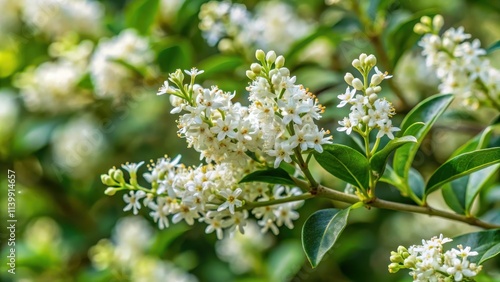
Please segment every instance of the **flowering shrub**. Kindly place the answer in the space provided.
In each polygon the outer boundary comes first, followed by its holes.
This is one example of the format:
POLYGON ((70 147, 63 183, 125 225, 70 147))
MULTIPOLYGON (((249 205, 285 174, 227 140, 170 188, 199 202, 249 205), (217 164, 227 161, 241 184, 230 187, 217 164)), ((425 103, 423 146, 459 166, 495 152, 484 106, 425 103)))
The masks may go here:
POLYGON ((255 1, 165 0, 108 1, 86 0, 0 0, 0 131, 0 158, 8 177, 0 177, 8 195, 0 198, 16 228, 7 225, 11 235, 0 252, 9 270, 0 272, 0 281, 212 281, 329 281, 412 281, 499 281, 498 265, 488 260, 498 257, 500 210, 498 198, 500 158, 498 56, 496 1, 393 1, 344 0, 308 1, 289 0, 255 1), (422 241, 422 245, 407 246, 440 233, 445 235, 422 241), (11 213, 13 198, 16 204, 15 215, 11 213))
MULTIPOLYGON (((224 91, 215 86, 205 88, 195 83, 197 76, 203 74, 203 70, 193 69, 184 71, 188 76, 188 84, 181 69, 171 74, 158 91, 158 95, 170 94, 171 114, 181 114, 178 120, 178 136, 186 139, 188 146, 195 149, 206 163, 191 168, 179 163, 180 155, 173 159, 166 156, 148 166, 149 172, 142 174, 151 187, 144 187, 138 184, 137 171, 144 162, 121 165, 129 173, 129 180, 125 180, 123 171, 114 167, 100 177, 108 187, 105 194, 112 195, 121 190, 131 190, 122 196, 126 204, 124 211, 132 210, 135 215, 143 205, 151 209, 150 215, 161 229, 169 226, 169 215, 173 224, 183 221, 192 226, 196 218, 207 225, 205 233, 216 232, 217 238, 232 237, 236 231, 244 234, 249 213, 256 217, 263 233, 270 231, 277 235, 282 224, 292 229, 299 214, 296 210, 304 200, 314 197, 324 197, 354 204, 344 210, 330 209, 317 211, 304 224, 302 238, 304 250, 314 268, 332 246, 344 228, 351 209, 370 206, 429 214, 462 221, 487 228, 495 228, 496 225, 481 221, 470 214, 470 203, 465 216, 431 208, 427 202, 427 195, 454 179, 500 162, 500 148, 482 149, 458 154, 438 168, 426 184, 410 182, 419 175, 408 166, 416 153, 415 149, 437 118, 453 100, 451 95, 438 95, 424 101, 408 114, 399 129, 391 124, 396 109, 384 98, 379 98, 382 81, 393 76, 378 70, 376 56, 362 54, 351 63, 361 74, 361 79, 348 72, 344 78, 348 86, 344 94, 338 95, 339 107, 351 104, 349 116, 340 121, 338 131, 350 134, 354 131, 364 139, 364 154, 348 146, 332 143, 329 133, 315 124, 325 109, 314 96, 301 85, 294 84, 296 80, 284 66, 285 58, 270 51, 257 50, 256 57, 259 63, 253 63, 245 75, 252 80, 248 87, 250 105, 246 107, 232 101, 234 93, 224 91), (328 172, 352 185, 356 196, 335 191, 318 183, 308 168, 312 156, 328 172), (375 192, 378 181, 393 184, 405 196, 412 198, 419 206, 415 206, 385 201, 377 198, 375 192), (378 149, 384 135, 391 139, 383 148, 378 149), (395 152, 392 169, 387 163, 391 152, 395 152), (375 142, 371 142, 372 130, 376 130, 375 142), (393 132, 403 131, 403 136, 395 137, 393 132)), ((415 281, 437 281, 442 278, 458 280, 473 278, 482 268, 466 259, 479 253, 470 251, 470 247, 459 247, 443 254, 441 244, 452 240, 441 236, 409 249, 399 248, 397 253, 392 253, 390 271, 395 272, 401 268, 410 268, 415 281)))

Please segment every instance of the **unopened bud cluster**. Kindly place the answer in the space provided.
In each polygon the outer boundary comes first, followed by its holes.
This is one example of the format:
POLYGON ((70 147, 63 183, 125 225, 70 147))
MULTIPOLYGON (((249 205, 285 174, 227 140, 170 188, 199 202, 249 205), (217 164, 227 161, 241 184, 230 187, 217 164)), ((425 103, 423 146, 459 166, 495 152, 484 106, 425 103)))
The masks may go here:
POLYGON ((403 246, 399 246, 396 252, 392 251, 390 258, 391 263, 388 267, 390 273, 395 273, 402 269, 409 269, 414 282, 441 281, 451 282, 454 281, 474 281, 474 277, 481 271, 482 267, 470 262, 468 258, 479 254, 468 247, 464 247, 460 245, 443 253, 443 244, 453 240, 445 237, 441 234, 439 237, 435 236, 429 240, 422 240, 422 245, 414 245, 407 248, 403 246))
POLYGON ((432 19, 426 16, 421 18, 421 22, 416 24, 414 28, 415 33, 424 34, 419 44, 423 49, 422 53, 426 58, 426 65, 435 70, 437 76, 441 82, 439 88, 442 93, 451 93, 459 95, 463 100, 464 103, 472 108, 476 108, 481 105, 494 106, 500 110, 500 72, 495 68, 490 65, 489 59, 485 58, 486 51, 480 47, 481 43, 477 38, 471 42, 465 41, 471 38, 470 34, 464 33, 464 27, 454 28, 447 29, 442 35, 439 35, 444 21, 442 15, 437 15, 432 19))
POLYGON ((351 73, 347 72, 344 78, 348 86, 345 93, 337 96, 341 101, 338 107, 343 107, 349 103, 351 106, 349 116, 338 122, 342 126, 336 130, 340 131, 344 131, 349 135, 353 130, 364 136, 368 136, 371 130, 378 129, 377 139, 386 135, 391 139, 395 138, 392 132, 400 130, 392 125, 391 117, 395 114, 394 106, 384 98, 379 98, 378 94, 381 90, 380 82, 393 76, 386 73, 382 73, 376 66, 377 60, 374 55, 367 55, 363 53, 357 59, 353 60, 352 65, 358 70, 362 77, 358 78, 351 73), (370 76, 371 69, 375 69, 375 73, 370 76))

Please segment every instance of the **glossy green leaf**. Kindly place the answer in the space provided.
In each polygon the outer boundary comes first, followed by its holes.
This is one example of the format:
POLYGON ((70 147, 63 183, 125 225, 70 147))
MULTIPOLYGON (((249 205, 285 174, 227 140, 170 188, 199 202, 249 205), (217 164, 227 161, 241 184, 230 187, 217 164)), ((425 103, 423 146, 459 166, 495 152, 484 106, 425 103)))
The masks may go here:
POLYGON ((374 171, 380 175, 382 175, 386 166, 389 156, 393 151, 405 144, 410 143, 416 143, 417 139, 413 136, 406 136, 398 138, 397 137, 387 143, 385 147, 377 152, 370 158, 370 162, 371 170, 374 171))
POLYGON ((149 33, 151 27, 154 22, 156 13, 157 13, 159 5, 159 0, 140 0, 138 1, 131 1, 129 6, 126 9, 125 16, 125 20, 127 27, 136 29, 140 34, 145 35, 149 33))
MULTIPOLYGON (((452 181, 449 185, 443 187, 442 191, 445 201, 455 212, 463 214, 469 214, 474 200, 481 190, 485 187, 488 182, 497 172, 499 165, 493 165, 493 166, 483 169, 452 181)), ((482 132, 455 151, 452 155, 453 158, 458 155, 487 147, 491 138, 493 128, 499 121, 495 121, 482 132)))
POLYGON ((379 179, 379 181, 389 184, 397 188, 403 193, 404 193, 405 184, 404 183, 402 178, 394 172, 394 170, 388 165, 386 165, 386 167, 384 171, 384 173, 379 179))
POLYGON ((403 178, 407 178, 412 162, 419 147, 426 135, 437 120, 453 100, 453 94, 438 94, 426 99, 413 108, 407 115, 401 124, 401 131, 405 135, 411 135, 417 137, 417 143, 412 143, 402 146, 395 152, 393 164, 394 171, 403 178), (421 121, 425 125, 418 125, 421 121))
POLYGON ((466 153, 459 155, 449 160, 439 167, 430 178, 425 189, 425 194, 427 195, 436 190, 442 185, 460 177, 470 174, 474 172, 495 164, 500 163, 500 148, 494 148, 484 149, 466 153))
POLYGON ((334 209, 325 209, 317 211, 308 218, 304 224, 302 231, 302 243, 306 256, 314 269, 320 262, 328 250, 332 248, 336 241, 347 224, 347 220, 351 207, 342 210, 334 209))
POLYGON ((259 170, 251 173, 242 178, 239 183, 254 182, 261 182, 275 184, 295 185, 295 183, 288 173, 284 169, 280 168, 272 168, 264 170, 259 170))
POLYGON ((333 175, 355 186, 365 190, 369 187, 369 163, 365 156, 350 147, 339 144, 331 144, 323 146, 323 153, 314 152, 314 155, 318 163, 327 171, 333 175))
POLYGON ((424 179, 420 172, 413 168, 410 168, 408 178, 408 183, 409 189, 411 189, 414 194, 420 199, 424 198, 424 193, 425 183, 424 179))
POLYGON ((455 180, 450 183, 443 186, 441 190, 442 195, 445 202, 448 206, 450 208, 455 212, 459 214, 465 214, 465 193, 468 180, 468 176, 466 176, 455 180), (452 183, 455 183, 456 186, 452 186, 452 183))
POLYGON ((481 231, 478 232, 466 234, 453 238, 453 241, 444 245, 448 248, 455 247, 460 244, 465 248, 467 246, 471 247, 471 250, 478 252, 478 256, 471 256, 468 258, 470 262, 481 264, 486 261, 496 256, 500 253, 500 229, 493 230, 481 231))
POLYGON ((486 52, 489 54, 496 50, 500 49, 500 40, 498 40, 487 48, 486 52))

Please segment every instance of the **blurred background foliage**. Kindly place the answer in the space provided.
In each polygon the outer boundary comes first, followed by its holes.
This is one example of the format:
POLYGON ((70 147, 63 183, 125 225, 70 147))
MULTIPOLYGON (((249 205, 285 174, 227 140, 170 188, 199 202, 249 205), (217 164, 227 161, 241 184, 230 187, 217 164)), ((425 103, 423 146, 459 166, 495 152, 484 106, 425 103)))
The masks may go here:
MULTIPOLYGON (((376 54, 383 68, 395 76, 383 94, 394 102, 400 120, 419 101, 437 92, 438 81, 426 68, 416 43, 419 38, 411 29, 422 15, 444 14, 446 27, 461 25, 486 47, 500 38, 500 2, 483 0, 364 1, 316 0, 210 2, 203 0, 148 0, 126 1, 64 0, 0 0, 0 140, 2 221, 5 223, 7 168, 15 170, 17 178, 16 276, 9 275, 2 264, 1 281, 365 281, 411 281, 407 274, 390 275, 387 271, 390 250, 442 233, 451 237, 474 229, 468 226, 425 216, 377 210, 355 210, 347 229, 319 267, 313 271, 305 259, 300 242, 300 232, 303 221, 315 210, 340 205, 326 200, 307 201, 293 230, 282 230, 278 236, 261 235, 256 226, 247 236, 217 241, 214 234, 205 235, 202 227, 177 225, 161 231, 150 221, 124 213, 122 200, 105 196, 99 176, 111 166, 181 154, 186 164, 198 164, 198 155, 177 138, 174 118, 169 114, 171 107, 167 98, 154 95, 171 71, 196 67, 206 71, 200 78, 205 86, 216 85, 227 91, 236 91, 238 100, 245 104, 246 71, 256 49, 275 50, 286 57, 286 64, 298 81, 311 90, 327 108, 322 125, 333 132, 335 142, 347 144, 353 142, 343 135, 335 134, 338 121, 346 112, 336 108, 337 95, 344 92, 343 74, 353 70, 349 63, 362 52, 376 54), (236 7, 237 12, 228 15, 228 7, 236 7)), ((488 109, 469 111, 456 104, 440 122, 420 151, 415 166, 424 173, 438 166, 460 145, 482 130, 496 114, 488 109)), ((481 281, 498 281, 500 273, 498 260, 487 264, 481 281)), ((317 178, 342 190, 345 184, 336 179, 327 178, 317 166, 317 178)), ((481 199, 498 207, 498 196, 489 189, 481 199)), ((401 198, 393 188, 387 187, 380 196, 392 199, 401 198)), ((7 254, 5 236, 2 230, 2 262, 7 254)), ((499 67, 499 52, 490 54, 492 63, 499 67)), ((491 143, 500 143, 498 133, 491 143)))

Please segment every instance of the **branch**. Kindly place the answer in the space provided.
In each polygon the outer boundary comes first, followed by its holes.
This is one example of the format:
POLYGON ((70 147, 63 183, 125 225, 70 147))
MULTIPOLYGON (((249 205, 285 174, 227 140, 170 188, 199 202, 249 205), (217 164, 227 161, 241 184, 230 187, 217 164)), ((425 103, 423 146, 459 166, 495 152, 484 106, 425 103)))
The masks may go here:
MULTIPOLYGON (((385 209, 409 212, 425 214, 432 216, 436 216, 462 222, 487 229, 491 229, 500 228, 500 225, 497 225, 485 222, 473 217, 467 217, 463 215, 452 213, 427 206, 419 206, 411 205, 388 201, 376 198, 364 204, 368 206, 385 209)), ((359 198, 357 196, 343 193, 321 185, 319 185, 316 196, 344 202, 353 204, 359 202, 359 198)))

